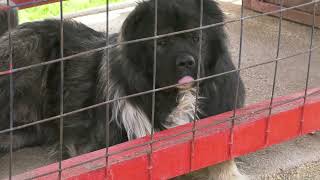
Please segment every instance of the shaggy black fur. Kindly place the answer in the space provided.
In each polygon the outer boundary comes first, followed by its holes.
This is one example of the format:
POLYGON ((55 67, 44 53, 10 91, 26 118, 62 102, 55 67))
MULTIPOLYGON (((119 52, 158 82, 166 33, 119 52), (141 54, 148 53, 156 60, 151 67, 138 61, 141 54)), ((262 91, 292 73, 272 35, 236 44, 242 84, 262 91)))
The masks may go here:
POLYGON ((4 0, 0 1, 0 23, 1 21, 0 30, 0 36, 7 31, 8 31, 8 25, 9 24, 11 28, 15 28, 18 24, 18 14, 16 9, 11 9, 9 14, 9 11, 7 7, 6 3, 4 3, 4 0), (10 23, 7 22, 9 21, 9 17, 10 15, 10 23))
MULTIPOLYGON (((104 62, 106 55, 103 51, 95 52, 75 57, 64 62, 64 114, 72 111, 105 101, 107 93, 110 99, 137 93, 152 89, 153 59, 153 40, 123 45, 110 49, 110 70, 108 70, 104 62), (108 71, 110 78, 110 86, 106 88, 107 76, 108 71)), ((60 62, 44 66, 40 66, 29 70, 20 71, 13 74, 14 86, 14 126, 18 126, 59 115, 60 109, 60 62)), ((60 58, 60 48, 59 21, 51 20, 47 20, 39 22, 26 23, 17 27, 12 33, 13 53, 13 67, 18 68, 41 63, 60 58)), ((157 54, 157 75, 156 84, 157 88, 178 83, 179 79, 187 75, 196 78, 199 49, 199 31, 187 33, 158 39, 157 54), (187 64, 181 63, 186 60, 187 64)), ((72 156, 105 147, 106 106, 103 106, 64 117, 64 145, 67 155, 72 156)), ((158 2, 158 34, 163 34, 200 26, 200 0, 171 0, 158 2)), ((205 117, 232 110, 234 106, 234 100, 237 82, 237 76, 235 72, 219 77, 201 82, 199 96, 204 97, 201 101, 200 108, 203 112, 198 116, 205 117)), ((233 70, 234 66, 231 61, 226 43, 226 36, 222 25, 203 30, 202 45, 201 77, 207 76, 233 70)), ((126 20, 119 34, 111 35, 110 42, 113 43, 153 36, 154 30, 154 0, 139 3, 139 4, 126 20)), ((71 21, 64 21, 64 57, 78 53, 105 46, 106 39, 104 33, 97 32, 82 24, 71 21)), ((14 149, 47 143, 54 144, 59 140, 59 119, 50 122, 46 122, 13 132, 14 149)), ((162 123, 177 104, 177 87, 156 93, 155 129, 164 129, 162 123)), ((0 130, 9 128, 9 75, 0 75, 0 130)), ((110 117, 116 118, 110 122, 110 145, 118 144, 127 140, 127 133, 120 115, 114 117, 113 111, 114 103, 110 103, 110 117)), ((203 26, 223 21, 223 15, 215 2, 210 0, 204 0, 203 26)), ((140 109, 151 119, 152 94, 145 95, 123 100, 140 109)), ((0 40, 0 72, 5 71, 9 68, 9 58, 8 35, 4 34, 0 40)), ((0 134, 0 150, 4 152, 9 150, 9 134, 0 134)), ((240 80, 238 106, 242 106, 244 99, 244 88, 240 80)), ((130 121, 136 121, 133 117, 130 121)))

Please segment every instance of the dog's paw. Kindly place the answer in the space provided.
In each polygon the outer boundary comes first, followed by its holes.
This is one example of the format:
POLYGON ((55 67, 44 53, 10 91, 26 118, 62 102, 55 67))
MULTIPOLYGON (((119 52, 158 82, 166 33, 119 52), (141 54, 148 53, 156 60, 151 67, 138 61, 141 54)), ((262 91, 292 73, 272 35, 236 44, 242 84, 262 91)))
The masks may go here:
POLYGON ((60 143, 54 143, 54 144, 48 147, 49 155, 50 158, 53 159, 59 159, 60 155, 62 155, 62 159, 67 159, 73 157, 90 152, 91 152, 98 149, 96 145, 94 144, 87 144, 81 145, 83 144, 66 143, 62 145, 62 148, 61 150, 60 143), (61 151, 62 150, 62 153, 61 151))
POLYGON ((63 144, 61 149, 60 144, 61 143, 55 143, 51 145, 50 145, 47 150, 48 150, 48 154, 50 158, 51 159, 55 160, 59 160, 61 155, 62 159, 67 159, 71 157, 67 150, 66 146, 64 145, 63 144))
POLYGON ((235 180, 249 180, 249 178, 245 175, 238 173, 240 174, 236 174, 232 175, 232 178, 230 179, 235 180))
POLYGON ((246 176, 240 173, 234 161, 232 160, 228 161, 226 161, 216 165, 209 167, 208 166, 209 176, 208 180, 248 180, 250 179, 246 176))
POLYGON ((228 173, 230 172, 225 172, 223 173, 222 173, 214 175, 209 175, 209 180, 248 180, 250 179, 246 176, 238 172, 228 173))

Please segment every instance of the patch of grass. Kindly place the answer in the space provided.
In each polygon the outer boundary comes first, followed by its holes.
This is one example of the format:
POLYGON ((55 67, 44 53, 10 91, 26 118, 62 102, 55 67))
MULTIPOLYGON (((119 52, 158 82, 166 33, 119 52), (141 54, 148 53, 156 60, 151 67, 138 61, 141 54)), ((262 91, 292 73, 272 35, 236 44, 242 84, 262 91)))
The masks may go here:
MULTIPOLYGON (((60 12, 60 3, 58 2, 54 3, 35 7, 21 10, 19 12, 19 19, 21 23, 31 21, 37 20, 59 16, 60 12)), ((101 6, 106 4, 106 0, 65 0, 67 1, 63 1, 63 12, 64 14, 76 12, 90 8, 101 6)), ((109 0, 109 3, 119 2, 125 0, 109 0)))

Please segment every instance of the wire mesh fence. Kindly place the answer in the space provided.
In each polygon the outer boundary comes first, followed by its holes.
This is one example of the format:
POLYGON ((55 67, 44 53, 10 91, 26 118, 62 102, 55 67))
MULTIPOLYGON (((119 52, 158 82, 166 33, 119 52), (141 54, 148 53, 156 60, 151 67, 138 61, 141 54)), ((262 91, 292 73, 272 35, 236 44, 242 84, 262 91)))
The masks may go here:
MULTIPOLYGON (((202 130, 196 124, 199 119, 207 117, 201 114, 201 104, 202 98, 207 98, 201 96, 203 86, 201 83, 222 77, 232 76, 236 78, 232 80, 233 85, 228 87, 235 88, 231 91, 232 97, 232 102, 228 102, 228 108, 224 109, 232 112, 230 117, 221 119, 203 128, 207 128, 211 126, 217 126, 228 121, 230 132, 228 139, 228 155, 232 157, 234 148, 234 129, 239 119, 249 115, 238 113, 238 108, 243 106, 241 89, 242 89, 241 73, 247 70, 268 65, 274 65, 272 76, 271 91, 269 104, 267 108, 258 109, 250 114, 256 114, 262 111, 268 111, 267 125, 264 131, 264 143, 269 145, 270 137, 270 120, 275 107, 300 99, 304 99, 301 105, 304 109, 308 97, 318 93, 318 91, 308 94, 309 89, 311 64, 313 52, 317 51, 320 47, 315 42, 317 10, 320 1, 316 0, 310 1, 289 7, 284 7, 284 1, 280 0, 279 9, 258 14, 249 15, 245 15, 244 10, 244 3, 242 0, 240 11, 240 17, 214 22, 216 23, 203 23, 211 18, 206 16, 207 14, 209 1, 205 0, 193 1, 199 6, 196 12, 198 13, 197 26, 184 29, 171 29, 159 32, 164 20, 159 21, 160 15, 164 15, 162 8, 160 14, 158 8, 164 5, 164 0, 153 0, 152 3, 146 4, 152 7, 148 13, 149 17, 144 16, 135 21, 143 21, 143 18, 150 20, 152 19, 148 26, 153 26, 153 30, 151 34, 132 39, 110 33, 110 13, 109 0, 106 0, 106 14, 105 34, 97 36, 105 38, 98 39, 94 39, 98 44, 91 43, 84 48, 81 47, 74 52, 67 52, 67 48, 74 45, 82 41, 73 42, 68 33, 70 29, 70 25, 64 22, 63 0, 59 0, 60 6, 60 15, 59 19, 50 23, 57 23, 58 30, 56 37, 60 38, 56 47, 60 47, 55 52, 54 58, 47 56, 44 60, 34 63, 27 63, 15 65, 15 53, 20 54, 16 51, 19 46, 16 33, 23 28, 17 29, 11 25, 12 18, 12 13, 11 9, 35 5, 47 2, 46 0, 34 1, 28 1, 14 5, 7 0, 7 23, 8 30, 3 36, 1 40, 8 43, 5 48, 1 41, 0 52, 4 53, 7 49, 6 56, 0 56, 0 86, 6 85, 0 93, 1 100, 6 100, 6 102, 0 103, 9 107, 6 110, 0 111, 8 114, 0 116, 0 125, 2 125, 0 131, 0 144, 6 144, 8 148, 5 152, 10 154, 9 163, 5 165, 8 169, 8 176, 10 180, 14 177, 13 168, 13 161, 14 151, 17 149, 15 143, 15 133, 30 127, 46 126, 47 123, 54 122, 58 122, 58 127, 54 131, 58 132, 57 146, 58 156, 58 167, 56 171, 52 171, 47 173, 32 177, 35 179, 43 177, 50 174, 58 173, 58 178, 63 179, 63 171, 88 163, 101 159, 105 160, 105 177, 109 177, 108 167, 110 162, 110 157, 140 147, 149 147, 148 152, 148 170, 149 180, 154 177, 153 167, 154 161, 153 156, 155 143, 161 141, 175 137, 179 137, 182 134, 192 133, 192 137, 190 145, 191 152, 189 156, 195 156, 195 143, 196 133, 202 130), (159 125, 159 117, 166 119, 162 114, 160 117, 158 112, 162 109, 156 102, 161 98, 171 100, 169 95, 158 97, 159 93, 174 90, 181 89, 182 83, 176 82, 165 83, 161 85, 158 84, 158 76, 163 76, 163 69, 159 69, 158 65, 167 67, 169 72, 169 65, 166 66, 161 64, 163 60, 159 58, 162 46, 169 42, 164 41, 174 37, 177 42, 180 37, 185 37, 191 33, 195 33, 198 46, 193 56, 195 70, 192 79, 187 82, 187 84, 193 84, 192 89, 194 96, 193 101, 188 101, 187 104, 193 104, 192 109, 186 113, 192 124, 192 128, 180 133, 160 138, 154 138, 156 132, 168 128, 164 125, 159 125), (49 73, 58 74, 57 79, 51 79, 47 77, 42 77, 41 81, 54 81, 59 83, 54 85, 55 96, 58 106, 54 113, 43 115, 42 111, 36 119, 15 125, 18 111, 14 103, 24 98, 23 95, 34 98, 43 94, 27 94, 17 91, 20 82, 14 83, 25 72, 36 71, 40 68, 49 68, 55 66, 55 71, 45 70, 49 73), (81 152, 78 147, 65 147, 65 144, 70 140, 66 137, 71 134, 65 130, 73 125, 66 121, 79 114, 93 111, 98 108, 102 108, 102 115, 97 112, 89 113, 88 118, 95 118, 103 116, 104 122, 97 126, 101 126, 104 132, 103 137, 98 137, 101 145, 88 151, 84 150, 82 152, 85 153, 95 150, 105 148, 104 155, 76 165, 68 167, 63 167, 63 163, 65 151, 75 148, 81 152), (138 53, 143 54, 147 52, 128 52, 127 48, 134 46, 139 46, 140 43, 145 43, 152 48, 152 55, 147 57, 153 61, 149 62, 148 79, 151 83, 144 88, 129 92, 115 95, 115 93, 120 93, 120 90, 114 91, 108 89, 113 88, 117 88, 112 75, 112 68, 117 67, 116 71, 124 70, 114 65, 115 53, 114 49, 120 49, 127 53, 138 53), (95 52, 100 59, 95 61, 101 61, 102 67, 96 67, 97 72, 99 68, 105 68, 104 74, 100 75, 104 77, 103 81, 104 88, 103 101, 95 101, 81 104, 78 108, 70 108, 67 101, 71 100, 76 101, 77 99, 67 99, 71 96, 67 90, 69 83, 73 83, 65 76, 71 71, 76 71, 72 67, 75 61, 84 61, 80 58, 90 58, 95 52), (243 63, 243 41, 246 21, 253 20, 268 15, 277 15, 278 24, 277 28, 276 49, 276 53, 273 58, 268 59, 265 61, 244 66, 243 63), (240 23, 238 47, 237 52, 237 62, 234 68, 216 71, 212 74, 204 73, 205 66, 210 66, 204 62, 205 57, 204 50, 207 40, 207 31, 211 30, 218 31, 226 25, 232 23, 240 23), (126 123, 120 124, 122 130, 126 131, 125 139, 130 140, 148 135, 148 141, 137 145, 125 148, 119 151, 110 153, 109 147, 116 144, 112 138, 117 138, 111 133, 115 128, 111 122, 116 120, 119 112, 112 110, 116 106, 127 106, 120 103, 126 103, 137 97, 146 98, 147 95, 151 101, 144 101, 147 111, 148 124, 143 128, 152 127, 144 131, 141 136, 134 134, 131 138, 130 131, 134 131, 134 125, 128 128, 126 123), (310 30, 310 34, 308 48, 293 53, 287 56, 281 56, 280 52, 282 40, 283 28, 283 15, 291 10, 311 6, 313 10, 312 17, 312 25, 308 27, 310 30), (275 102, 277 82, 278 81, 279 63, 290 60, 290 58, 298 57, 301 55, 307 55, 307 65, 306 74, 300 74, 305 77, 304 91, 304 95, 297 98, 282 102, 275 102), (114 36, 118 37, 114 41, 114 36)), ((129 118, 130 114, 136 121, 142 120, 134 123, 145 123, 139 114, 132 115, 132 111, 141 111, 137 108, 131 107, 130 111, 125 117, 129 118)), ((304 111, 302 108, 299 129, 300 133, 303 134, 304 121, 303 116, 304 111)), ((193 163, 192 158, 190 158, 189 167, 192 172, 193 163)), ((117 81, 124 81, 131 78, 121 77, 117 81)), ((39 34, 42 28, 51 28, 49 25, 39 27, 39 34)), ((189 62, 184 62, 184 58, 182 66, 188 66, 189 62)), ((186 3, 188 2, 178 0, 174 3, 186 3)), ((130 71, 126 68, 128 77, 132 75, 130 71)), ((77 89, 83 86, 73 84, 77 89)), ((186 117, 175 114, 176 118, 186 117)), ((93 83, 99 83, 100 79, 96 79, 93 83)), ((135 84, 127 83, 135 89, 135 84)), ((116 136, 122 136, 123 132, 119 132, 116 136)), ((160 104, 163 106, 170 106, 170 104, 160 104)), ((222 36, 225 34, 218 32, 218 35, 222 36)), ((212 115, 221 114, 220 113, 209 113, 212 115)), ((79 29, 79 31, 88 31, 85 29, 79 29)), ((87 127, 82 130, 88 130, 91 128, 87 127)), ((141 68, 146 65, 141 63, 141 68)), ((128 30, 122 27, 122 31, 128 30)), ((95 98, 97 94, 89 98, 95 98)), ((49 100, 47 106, 49 106, 51 101, 49 100)), ((174 126, 167 126, 170 128, 176 127, 174 126)), ((41 105, 41 108, 47 108, 41 105)), ((86 62, 81 65, 85 66, 86 62)), ((188 73, 185 77, 189 77, 188 73)), ((178 96, 173 99, 178 99, 178 96)), ((133 31, 136 29, 129 29, 133 31)))

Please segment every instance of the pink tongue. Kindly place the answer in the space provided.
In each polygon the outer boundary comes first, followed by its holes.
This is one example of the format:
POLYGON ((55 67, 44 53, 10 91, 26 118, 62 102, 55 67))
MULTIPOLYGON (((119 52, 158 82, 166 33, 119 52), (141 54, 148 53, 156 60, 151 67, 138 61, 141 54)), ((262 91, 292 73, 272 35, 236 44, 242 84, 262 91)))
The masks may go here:
POLYGON ((179 80, 178 83, 179 84, 184 84, 192 82, 194 79, 190 76, 185 76, 179 80))

